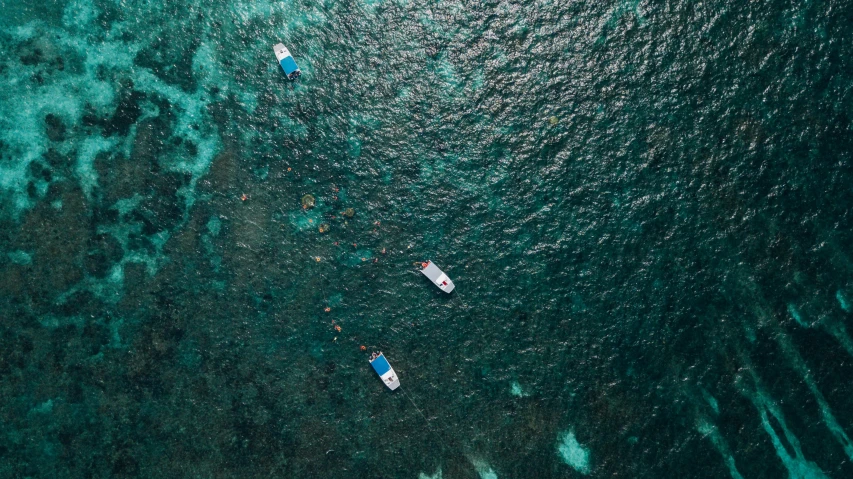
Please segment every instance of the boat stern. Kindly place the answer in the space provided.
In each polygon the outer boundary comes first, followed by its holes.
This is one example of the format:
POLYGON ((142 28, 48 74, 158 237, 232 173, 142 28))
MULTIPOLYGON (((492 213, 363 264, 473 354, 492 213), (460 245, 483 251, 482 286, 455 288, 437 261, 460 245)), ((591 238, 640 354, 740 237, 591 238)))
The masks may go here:
POLYGON ((391 390, 395 390, 400 386, 400 382, 396 374, 392 368, 386 375, 381 376, 381 378, 387 387, 391 390))

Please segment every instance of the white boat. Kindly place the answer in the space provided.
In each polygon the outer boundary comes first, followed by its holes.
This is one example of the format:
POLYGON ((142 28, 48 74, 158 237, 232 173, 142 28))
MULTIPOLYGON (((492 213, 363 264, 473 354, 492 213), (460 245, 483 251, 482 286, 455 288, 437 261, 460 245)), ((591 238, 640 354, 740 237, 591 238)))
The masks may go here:
POLYGON ((378 353, 374 352, 369 361, 373 368, 389 389, 393 390, 397 389, 400 385, 399 379, 382 352, 378 353))
POLYGON ((275 55, 284 72, 290 80, 296 80, 301 75, 301 71, 289 51, 283 44, 280 43, 274 46, 275 55))
POLYGON ((452 292, 455 287, 454 283, 449 278, 444 272, 429 260, 422 264, 422 273, 444 292, 448 293, 452 292))

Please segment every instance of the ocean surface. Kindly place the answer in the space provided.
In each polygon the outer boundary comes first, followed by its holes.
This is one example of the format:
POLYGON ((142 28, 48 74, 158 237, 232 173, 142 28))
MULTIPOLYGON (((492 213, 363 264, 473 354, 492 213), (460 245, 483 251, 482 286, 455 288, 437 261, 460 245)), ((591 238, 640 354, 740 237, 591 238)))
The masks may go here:
POLYGON ((853 478, 853 6, 850 1, 616 1, 238 0, 232 1, 0 0, 0 478, 120 477, 455 478, 853 478), (388 391, 366 361, 375 350, 383 350, 403 382, 400 391, 388 391), (418 263, 430 258, 456 282, 456 291, 445 295, 418 273, 418 263), (304 73, 297 83, 284 78, 271 47, 280 41, 289 47, 304 73))

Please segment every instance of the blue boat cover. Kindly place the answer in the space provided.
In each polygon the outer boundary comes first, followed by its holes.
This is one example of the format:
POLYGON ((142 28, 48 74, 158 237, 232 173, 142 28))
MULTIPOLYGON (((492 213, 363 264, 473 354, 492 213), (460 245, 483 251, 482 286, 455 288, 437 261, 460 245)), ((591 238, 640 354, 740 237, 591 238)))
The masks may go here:
POLYGON ((384 355, 381 355, 375 359, 371 364, 374 369, 380 376, 384 374, 389 371, 391 367, 387 360, 385 359, 384 355))
POLYGON ((284 71, 286 75, 290 76, 289 75, 299 69, 298 68, 292 56, 289 56, 281 60, 280 64, 284 71))

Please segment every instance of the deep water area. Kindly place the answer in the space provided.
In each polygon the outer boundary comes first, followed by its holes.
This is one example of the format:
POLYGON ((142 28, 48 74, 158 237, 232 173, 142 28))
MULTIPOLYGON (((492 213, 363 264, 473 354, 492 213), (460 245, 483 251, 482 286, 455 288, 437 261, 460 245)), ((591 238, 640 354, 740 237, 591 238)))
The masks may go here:
POLYGON ((199 0, 13 0, 0 6, 0 478, 244 477, 335 478, 853 478, 853 6, 850 1, 711 1, 199 0), (369 367, 368 355, 383 350, 403 385, 392 393, 369 367), (453 294, 444 294, 417 271, 423 260, 433 260, 456 282, 453 294), (271 47, 281 41, 291 50, 303 73, 295 83, 285 78, 271 47))

